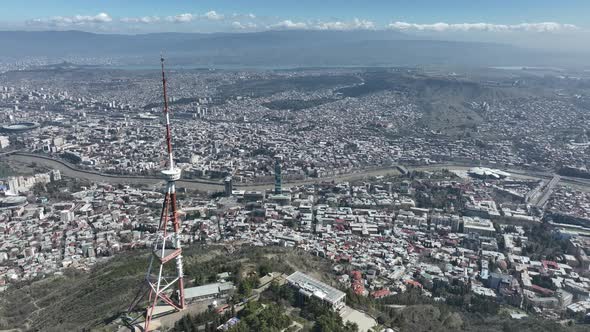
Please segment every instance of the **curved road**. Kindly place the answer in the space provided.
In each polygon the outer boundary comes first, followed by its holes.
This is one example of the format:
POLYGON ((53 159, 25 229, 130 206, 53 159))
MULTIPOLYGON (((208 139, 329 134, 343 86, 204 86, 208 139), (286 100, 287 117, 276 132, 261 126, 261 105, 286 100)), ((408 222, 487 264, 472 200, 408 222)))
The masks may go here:
MULTIPOLYGON (((13 162, 28 164, 33 162, 46 167, 60 170, 63 176, 90 180, 94 182, 103 182, 115 184, 128 184, 159 185, 165 183, 162 178, 151 176, 122 176, 99 173, 94 171, 80 170, 73 165, 63 161, 50 158, 45 156, 26 153, 17 152, 9 155, 5 158, 13 162)), ((329 181, 350 181, 362 179, 369 177, 390 174, 399 174, 399 170, 395 167, 388 168, 374 169, 364 171, 321 178, 289 182, 284 182, 285 187, 329 181)), ((210 192, 223 191, 224 187, 222 182, 202 180, 185 180, 176 181, 179 187, 210 192)), ((466 170, 477 165, 468 165, 464 163, 445 163, 445 164, 405 167, 409 170, 432 170, 444 168, 456 170, 466 170)), ((518 169, 505 169, 516 177, 538 179, 551 179, 555 174, 547 172, 533 171, 518 169)), ((578 187, 585 190, 590 190, 590 180, 586 179, 567 177, 561 177, 560 182, 578 187)), ((271 183, 238 185, 235 187, 245 190, 261 190, 270 189, 275 186, 271 183)))
MULTIPOLYGON (((163 179, 155 176, 125 176, 106 174, 93 171, 78 169, 72 164, 45 156, 18 152, 9 155, 6 159, 12 162, 24 164, 36 163, 41 166, 59 170, 63 176, 89 180, 95 182, 104 182, 114 184, 125 184, 158 185, 165 183, 163 179)), ((323 178, 288 182, 284 182, 285 187, 329 181, 349 181, 374 176, 389 174, 400 174, 396 167, 391 168, 371 170, 364 172, 352 173, 323 178)), ((177 181, 177 185, 184 188, 212 192, 223 191, 224 187, 223 183, 219 182, 203 180, 193 180, 186 179, 177 181)), ((274 183, 254 184, 239 185, 239 183, 234 185, 239 189, 248 190, 261 190, 274 188, 274 183)))
MULTIPOLYGON (((62 174, 62 176, 81 179, 85 179, 94 182, 104 182, 114 184, 126 184, 157 185, 165 183, 163 178, 152 176, 124 176, 105 174, 93 171, 78 169, 72 164, 62 161, 39 155, 20 153, 8 155, 7 160, 11 162, 25 164, 35 163, 41 166, 59 170, 62 174)), ((216 191, 223 189, 223 185, 219 183, 204 181, 181 180, 176 182, 181 186, 190 189, 194 189, 206 191, 216 191)))

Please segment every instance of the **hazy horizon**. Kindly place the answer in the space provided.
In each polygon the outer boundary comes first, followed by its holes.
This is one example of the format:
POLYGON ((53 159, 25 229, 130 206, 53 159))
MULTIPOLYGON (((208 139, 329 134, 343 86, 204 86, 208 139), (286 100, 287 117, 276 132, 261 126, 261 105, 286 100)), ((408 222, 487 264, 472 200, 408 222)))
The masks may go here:
POLYGON ((438 40, 492 42, 538 49, 571 52, 590 52, 590 45, 579 41, 590 39, 590 27, 584 14, 590 11, 590 3, 576 0, 562 3, 526 0, 515 3, 505 0, 477 4, 464 0, 445 2, 426 0, 409 3, 397 1, 373 1, 369 6, 359 1, 348 1, 345 6, 338 2, 330 0, 318 3, 305 0, 294 3, 277 3, 270 1, 260 0, 237 3, 229 1, 201 1, 197 3, 176 0, 163 2, 151 1, 131 1, 122 5, 116 1, 89 1, 72 3, 64 0, 47 2, 38 0, 25 0, 16 4, 6 3, 0 16, 0 31, 18 31, 77 30, 96 33, 121 34, 136 34, 170 32, 189 33, 226 33, 257 32, 277 30, 366 31, 383 31, 402 32, 412 37, 438 40))

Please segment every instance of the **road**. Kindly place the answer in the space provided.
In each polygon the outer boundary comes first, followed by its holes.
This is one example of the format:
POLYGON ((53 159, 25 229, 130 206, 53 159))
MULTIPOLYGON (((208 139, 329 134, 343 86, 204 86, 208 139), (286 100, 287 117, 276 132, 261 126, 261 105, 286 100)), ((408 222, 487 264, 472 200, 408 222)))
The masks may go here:
POLYGON ((560 182, 561 178, 559 175, 555 175, 547 184, 545 181, 542 182, 540 187, 536 188, 534 193, 535 194, 531 195, 530 203, 540 208, 543 208, 545 204, 548 200, 553 192, 556 185, 560 182))
MULTIPOLYGON (((87 180, 99 183, 123 184, 157 186, 165 183, 162 178, 151 176, 124 176, 104 174, 93 171, 82 170, 71 164, 63 161, 50 158, 31 154, 19 153, 7 156, 7 160, 13 163, 27 164, 35 163, 38 165, 54 169, 60 170, 62 176, 87 180)), ((350 181, 375 176, 390 174, 399 174, 399 171, 394 167, 391 168, 370 170, 369 171, 338 175, 329 177, 283 183, 285 188, 293 186, 316 183, 326 181, 350 181)), ((223 183, 219 182, 204 180, 185 180, 177 180, 177 187, 196 190, 211 192, 223 191, 224 187, 223 183)), ((244 190, 262 190, 275 188, 273 183, 266 183, 264 184, 251 184, 245 185, 237 184, 236 188, 244 190)))
POLYGON ((354 309, 346 305, 340 312, 342 319, 346 322, 352 322, 357 324, 360 332, 366 332, 370 331, 373 327, 378 325, 376 320, 370 316, 363 312, 354 309))
MULTIPOLYGON (((31 154, 12 154, 7 157, 7 160, 12 163, 28 164, 35 163, 40 166, 46 167, 59 170, 63 176, 68 177, 88 180, 93 182, 102 183, 140 185, 156 186, 164 183, 164 179, 153 176, 123 176, 103 174, 96 172, 77 169, 75 166, 66 162, 56 160, 46 157, 30 155, 31 154)), ((182 180, 177 182, 178 186, 191 189, 206 191, 216 191, 223 190, 223 185, 220 183, 201 181, 182 180)))
MULTIPOLYGON (((60 160, 56 160, 43 156, 24 153, 17 153, 5 157, 11 162, 25 164, 33 163, 50 168, 60 170, 63 176, 88 180, 101 183, 159 186, 165 183, 163 179, 153 176, 119 176, 77 169, 76 166, 60 160)), ((334 181, 338 182, 359 180, 375 176, 380 176, 390 174, 399 174, 399 170, 393 166, 389 168, 372 169, 364 171, 321 178, 304 180, 284 183, 284 188, 327 181, 334 181)), ((224 191, 223 183, 206 180, 185 180, 176 181, 178 187, 209 192, 224 191)), ((552 179, 557 175, 553 173, 512 168, 504 170, 518 178, 537 179, 552 179)), ((477 165, 468 165, 464 163, 445 163, 441 164, 405 167, 410 171, 416 170, 429 171, 445 168, 455 170, 467 170, 477 165)), ((585 191, 590 191, 590 180, 570 177, 558 177, 557 182, 574 186, 585 191)), ((238 183, 235 188, 245 190, 260 190, 271 189, 275 186, 271 183, 242 185, 238 183)), ((0 154, 4 159, 4 155, 0 154)))

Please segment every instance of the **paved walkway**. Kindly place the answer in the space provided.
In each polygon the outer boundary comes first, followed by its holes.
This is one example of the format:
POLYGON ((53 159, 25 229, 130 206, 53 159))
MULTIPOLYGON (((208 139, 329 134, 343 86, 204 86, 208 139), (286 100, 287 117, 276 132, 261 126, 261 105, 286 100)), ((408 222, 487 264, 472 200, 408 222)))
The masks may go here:
POLYGON ((341 317, 343 318, 344 322, 352 322, 357 324, 360 332, 367 332, 373 327, 377 325, 377 322, 371 317, 364 313, 349 307, 345 306, 340 312, 341 317))

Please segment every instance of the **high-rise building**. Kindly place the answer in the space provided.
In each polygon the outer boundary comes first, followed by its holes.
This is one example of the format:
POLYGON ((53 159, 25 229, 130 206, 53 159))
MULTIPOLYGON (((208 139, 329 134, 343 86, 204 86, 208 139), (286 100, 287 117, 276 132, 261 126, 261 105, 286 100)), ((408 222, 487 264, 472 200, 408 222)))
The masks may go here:
POLYGON ((282 158, 281 156, 277 156, 276 158, 275 156, 275 165, 274 169, 275 173, 275 185, 274 194, 282 194, 282 158))
POLYGON ((10 145, 10 141, 8 136, 0 136, 0 149, 2 149, 6 148, 10 145))
POLYGON ((582 131, 575 139, 575 143, 584 144, 588 144, 588 138, 587 134, 586 129, 582 129, 582 131))
POLYGON ((8 187, 11 193, 17 195, 18 195, 20 191, 20 187, 18 177, 11 177, 9 178, 8 179, 8 187))
POLYGON ((50 170, 50 175, 51 181, 60 181, 61 179, 61 174, 59 170, 52 170, 51 172, 50 170))
POLYGON ((233 189, 233 180, 232 176, 227 176, 224 181, 224 193, 226 197, 228 197, 232 195, 233 189))

